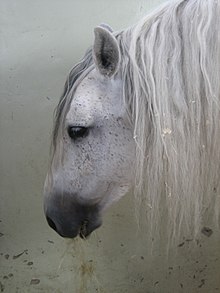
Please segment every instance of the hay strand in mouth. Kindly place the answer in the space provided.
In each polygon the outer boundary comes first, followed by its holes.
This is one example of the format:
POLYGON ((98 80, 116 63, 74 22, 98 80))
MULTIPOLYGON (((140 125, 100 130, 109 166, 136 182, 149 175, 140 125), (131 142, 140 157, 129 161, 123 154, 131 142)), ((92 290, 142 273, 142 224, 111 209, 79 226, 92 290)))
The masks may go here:
POLYGON ((91 247, 89 244, 89 241, 84 238, 76 237, 78 238, 65 240, 66 247, 61 257, 61 260, 58 267, 57 273, 59 273, 61 269, 65 267, 65 261, 71 254, 74 258, 72 259, 73 263, 73 270, 76 287, 76 292, 81 293, 87 293, 91 292, 91 288, 95 288, 96 292, 101 293, 107 292, 103 288, 96 274, 96 269, 95 260, 87 257, 87 251, 89 255, 91 255, 90 251, 91 247))

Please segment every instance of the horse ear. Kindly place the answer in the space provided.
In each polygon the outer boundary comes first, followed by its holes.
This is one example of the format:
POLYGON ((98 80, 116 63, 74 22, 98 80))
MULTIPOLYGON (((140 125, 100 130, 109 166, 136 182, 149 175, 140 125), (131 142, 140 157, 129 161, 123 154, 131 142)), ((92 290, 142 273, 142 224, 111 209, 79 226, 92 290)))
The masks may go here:
POLYGON ((114 75, 118 70, 119 65, 120 61, 120 54, 118 42, 112 33, 112 31, 110 27, 106 25, 102 25, 100 26, 95 28, 94 31, 95 35, 95 39, 93 47, 93 56, 96 67, 98 70, 102 75, 110 77, 114 75))
POLYGON ((107 24, 103 23, 98 26, 101 27, 107 30, 112 33, 113 33, 113 29, 107 24))

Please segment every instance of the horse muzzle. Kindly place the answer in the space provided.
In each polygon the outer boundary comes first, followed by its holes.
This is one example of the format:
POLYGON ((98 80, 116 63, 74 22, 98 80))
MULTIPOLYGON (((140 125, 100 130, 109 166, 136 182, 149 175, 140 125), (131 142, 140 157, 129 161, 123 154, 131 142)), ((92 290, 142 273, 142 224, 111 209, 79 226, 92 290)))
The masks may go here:
POLYGON ((89 236, 94 230, 101 226, 102 223, 98 205, 82 204, 77 203, 73 200, 69 200, 63 196, 59 198, 51 196, 49 198, 45 199, 44 208, 47 221, 50 227, 56 231, 60 236, 67 238, 74 238, 79 235, 81 238, 85 238, 89 236))

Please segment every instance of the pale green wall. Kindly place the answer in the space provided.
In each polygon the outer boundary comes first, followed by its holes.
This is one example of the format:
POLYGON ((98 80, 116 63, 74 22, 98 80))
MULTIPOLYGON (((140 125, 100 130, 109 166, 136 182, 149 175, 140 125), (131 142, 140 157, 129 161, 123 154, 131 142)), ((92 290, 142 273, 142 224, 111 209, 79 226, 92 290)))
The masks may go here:
POLYGON ((85 248, 73 247, 54 233, 47 225, 44 218, 42 206, 42 188, 47 167, 49 147, 49 136, 51 131, 53 110, 58 100, 68 71, 82 55, 93 39, 93 28, 104 21, 117 30, 124 28, 132 24, 146 11, 164 1, 112 0, 71 0, 0 0, 0 203, 0 292, 20 292, 96 292, 97 287, 102 292, 116 293, 123 292, 136 293, 159 292, 163 293, 182 292, 220 292, 219 275, 219 239, 216 232, 209 238, 204 237, 194 250, 189 241, 179 248, 178 256, 167 259, 160 250, 156 251, 153 260, 148 257, 148 248, 145 243, 145 235, 136 234, 137 228, 133 214, 133 200, 128 196, 108 211, 104 219, 104 224, 91 238, 85 248), (82 265, 90 270, 81 279, 82 265))

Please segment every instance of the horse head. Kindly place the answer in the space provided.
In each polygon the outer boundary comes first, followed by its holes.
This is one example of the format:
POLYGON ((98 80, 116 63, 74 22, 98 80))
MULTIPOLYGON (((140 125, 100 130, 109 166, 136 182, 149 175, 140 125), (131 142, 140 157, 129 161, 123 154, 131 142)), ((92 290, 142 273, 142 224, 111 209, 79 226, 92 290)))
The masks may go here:
POLYGON ((93 48, 88 51, 83 59, 72 69, 65 85, 64 92, 57 108, 53 137, 53 153, 50 170, 45 183, 45 211, 48 222, 58 233, 65 237, 86 236, 101 224, 102 213, 110 205, 124 195, 130 190, 134 191, 134 204, 137 216, 143 215, 147 217, 149 235, 162 235, 165 226, 168 239, 177 240, 180 236, 190 233, 196 237, 201 229, 202 222, 208 210, 217 224, 219 220, 219 206, 220 182, 219 178, 220 102, 219 72, 220 64, 220 41, 219 36, 220 2, 215 0, 203 1, 191 1, 177 0, 168 2, 159 9, 143 18, 135 25, 116 34, 105 24, 96 28, 93 48))
MULTIPOLYGON (((62 236, 72 238, 77 236, 86 237, 95 229, 101 225, 102 212, 111 204, 127 193, 130 188, 133 176, 132 171, 132 162, 134 158, 134 143, 131 124, 123 101, 120 71, 120 51, 118 43, 108 26, 103 25, 95 28, 95 38, 93 48, 91 52, 92 56, 91 64, 80 78, 73 84, 68 86, 69 90, 65 97, 70 100, 68 108, 63 116, 63 121, 59 120, 57 128, 61 129, 55 140, 56 148, 54 152, 50 170, 46 179, 44 191, 45 195, 44 206, 46 218, 51 227, 62 236)), ((64 107, 60 107, 59 111, 65 112, 64 107)))

